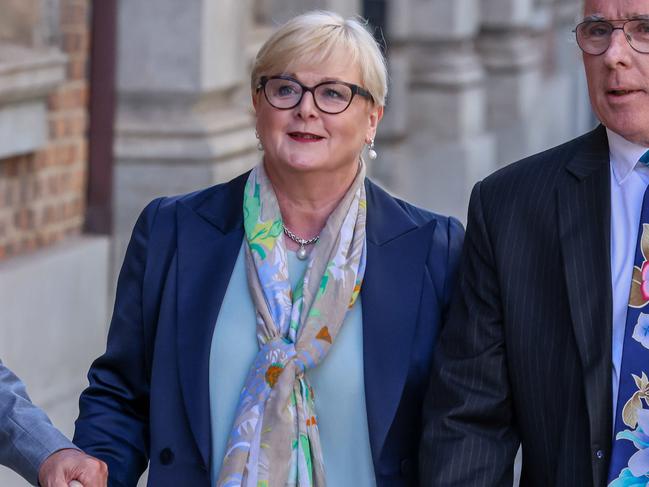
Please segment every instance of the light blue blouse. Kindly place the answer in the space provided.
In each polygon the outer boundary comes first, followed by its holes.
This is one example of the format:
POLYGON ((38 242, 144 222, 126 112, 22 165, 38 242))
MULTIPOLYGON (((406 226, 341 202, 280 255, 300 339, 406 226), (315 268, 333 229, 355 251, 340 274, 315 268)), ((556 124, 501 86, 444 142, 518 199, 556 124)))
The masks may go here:
MULTIPOLYGON (((360 297, 348 312, 342 327, 325 360, 317 367, 306 372, 314 392, 321 442, 328 485, 339 487, 372 487, 376 485, 370 449, 365 400, 363 362, 362 321, 362 306, 360 297)), ((212 450, 212 486, 216 486, 217 479, 235 414, 239 394, 253 360, 258 350, 255 326, 255 312, 247 283, 243 245, 240 251, 220 310, 211 344, 209 380, 212 450)), ((307 261, 300 261, 293 252, 288 252, 289 278, 294 289, 305 272, 307 261)))

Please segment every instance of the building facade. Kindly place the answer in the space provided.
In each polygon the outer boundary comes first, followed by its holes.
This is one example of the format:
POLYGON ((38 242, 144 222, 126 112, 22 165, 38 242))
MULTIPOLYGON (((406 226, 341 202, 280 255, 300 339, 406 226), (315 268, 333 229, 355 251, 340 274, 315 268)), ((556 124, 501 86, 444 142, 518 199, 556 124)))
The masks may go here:
MULTIPOLYGON (((84 385, 87 366, 103 347, 108 309, 109 237, 84 235, 88 170, 88 66, 90 47, 90 0, 1 0, 0 5, 0 359, 23 378, 33 399, 47 410, 56 424, 70 435, 77 412, 76 398, 84 385)), ((0 471, 0 486, 26 485, 3 467, 0 471)))
MULTIPOLYGON (((296 14, 315 8, 335 10, 345 15, 364 14, 375 21, 377 38, 384 39, 390 72, 389 102, 376 141, 379 158, 369 164, 369 174, 392 192, 425 207, 463 219, 472 185, 489 173, 517 159, 569 139, 593 126, 578 50, 570 32, 579 14, 579 0, 310 0, 256 0, 232 1, 200 0, 46 0, 1 0, 0 31, 0 358, 23 377, 34 400, 45 407, 57 425, 70 435, 77 412, 77 398, 92 358, 103 350, 115 279, 136 217, 147 202, 158 195, 183 193, 228 180, 259 162, 250 97, 249 69, 256 50, 278 24, 296 14)), ((0 468, 0 486, 24 485, 12 473, 0 468)))

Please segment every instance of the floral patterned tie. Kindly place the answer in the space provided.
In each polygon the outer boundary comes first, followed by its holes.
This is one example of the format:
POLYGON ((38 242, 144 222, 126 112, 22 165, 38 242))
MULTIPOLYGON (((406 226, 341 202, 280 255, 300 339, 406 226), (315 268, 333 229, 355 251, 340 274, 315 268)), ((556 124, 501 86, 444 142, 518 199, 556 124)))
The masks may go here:
MULTIPOLYGON (((615 434, 609 471, 609 487, 649 486, 649 379, 647 375, 649 371, 649 188, 647 188, 643 199, 625 329, 615 423, 615 434)), ((649 150, 638 160, 649 167, 649 150)))

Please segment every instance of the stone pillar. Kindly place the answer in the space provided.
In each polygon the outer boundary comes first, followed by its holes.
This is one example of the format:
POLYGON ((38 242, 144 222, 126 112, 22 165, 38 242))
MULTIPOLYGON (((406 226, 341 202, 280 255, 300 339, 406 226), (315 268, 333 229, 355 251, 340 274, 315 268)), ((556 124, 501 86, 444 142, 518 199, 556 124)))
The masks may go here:
POLYGON ((408 8, 409 0, 395 0, 386 4, 386 16, 387 24, 384 34, 387 39, 388 87, 388 95, 383 119, 378 129, 375 141, 378 158, 372 161, 365 157, 368 164, 368 174, 376 181, 393 191, 398 189, 397 185, 398 173, 409 159, 406 151, 408 130, 408 104, 411 64, 408 49, 407 33, 409 26, 408 8))
POLYGON ((580 0, 537 0, 541 8, 548 12, 549 26, 547 31, 548 57, 551 61, 546 63, 547 76, 543 83, 543 99, 547 101, 546 105, 547 139, 551 144, 556 144, 588 131, 598 123, 591 109, 581 54, 572 31, 582 16, 580 0))
POLYGON ((581 62, 571 31, 576 21, 578 1, 536 0, 483 0, 482 30, 479 41, 480 51, 487 71, 488 113, 488 127, 497 136, 499 165, 503 165, 565 141, 586 130, 592 126, 581 62))
POLYGON ((337 13, 345 17, 349 17, 361 13, 362 9, 362 0, 256 0, 255 4, 257 16, 257 20, 268 24, 279 25, 299 14, 313 10, 329 10, 337 13))
POLYGON ((532 0, 482 0, 482 30, 478 40, 479 50, 482 56, 487 75, 486 83, 487 101, 487 126, 497 139, 497 165, 505 165, 540 150, 545 147, 544 132, 545 119, 541 116, 544 109, 544 101, 541 96, 542 72, 542 62, 547 50, 542 35, 547 28, 547 16, 536 11, 532 0))
POLYGON ((119 2, 118 25, 118 106, 116 123, 114 205, 115 227, 115 264, 120 266, 127 240, 138 213, 149 200, 158 195, 187 192, 227 180, 249 168, 258 161, 248 77, 249 53, 246 49, 252 22, 251 6, 248 1, 189 0, 181 2, 174 0, 123 0, 119 2))
POLYGON ((388 20, 390 42, 398 46, 399 62, 405 56, 409 65, 407 78, 397 69, 395 97, 391 99, 390 115, 401 122, 394 123, 404 135, 403 144, 387 151, 397 162, 390 171, 391 189, 418 204, 436 211, 465 219, 467 202, 473 184, 494 168, 494 146, 492 138, 485 132, 485 106, 484 75, 480 60, 475 51, 473 39, 478 29, 479 20, 477 0, 432 0, 425 2, 399 0, 390 6, 388 20), (401 45, 405 46, 405 55, 401 50, 401 45))

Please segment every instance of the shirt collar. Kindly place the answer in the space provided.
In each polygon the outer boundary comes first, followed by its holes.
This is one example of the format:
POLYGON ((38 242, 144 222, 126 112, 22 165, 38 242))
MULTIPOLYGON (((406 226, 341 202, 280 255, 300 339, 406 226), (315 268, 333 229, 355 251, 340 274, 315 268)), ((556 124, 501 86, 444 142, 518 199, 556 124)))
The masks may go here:
MULTIPOLYGON (((638 145, 627 140, 618 134, 607 128, 606 130, 609 144, 609 154, 612 167, 615 178, 618 184, 622 185, 639 163, 638 160, 649 148, 638 145)), ((649 170, 645 165, 641 164, 643 172, 649 170)))

